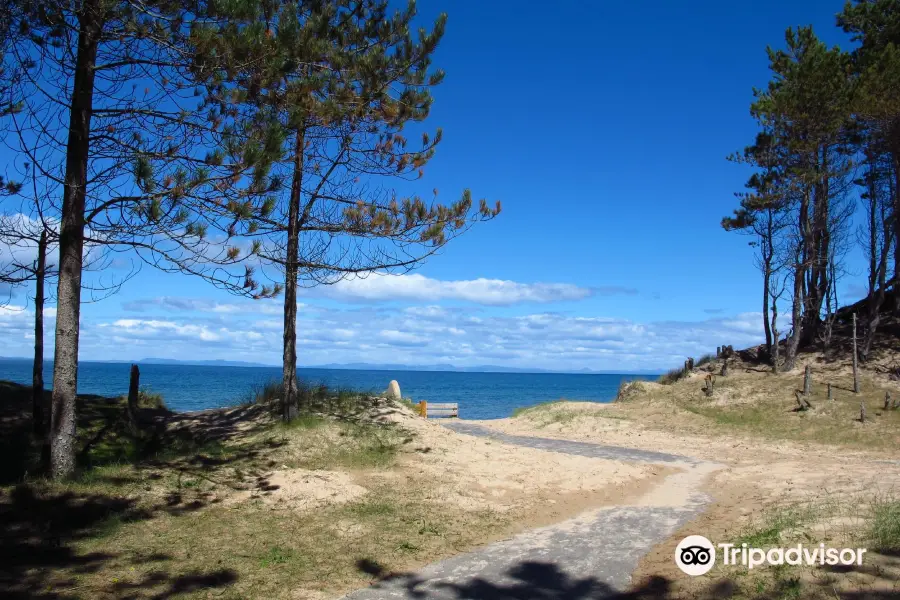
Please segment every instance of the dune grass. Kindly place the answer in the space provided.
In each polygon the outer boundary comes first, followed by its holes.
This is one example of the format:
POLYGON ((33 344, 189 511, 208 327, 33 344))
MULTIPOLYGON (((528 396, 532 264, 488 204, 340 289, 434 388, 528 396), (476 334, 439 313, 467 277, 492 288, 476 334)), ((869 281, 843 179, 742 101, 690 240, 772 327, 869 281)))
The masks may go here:
POLYGON ((560 400, 548 401, 525 407, 518 407, 514 409, 511 416, 517 418, 535 414, 557 406, 566 401, 561 399, 560 400))
POLYGON ((886 553, 900 553, 900 500, 889 498, 877 503, 873 509, 871 523, 869 528, 868 535, 876 551, 886 553))
POLYGON ((167 408, 162 394, 153 391, 148 386, 142 386, 138 395, 138 407, 143 408, 161 410, 166 410, 167 408))
POLYGON ((738 530, 733 538, 721 541, 763 549, 796 547, 797 543, 814 550, 821 543, 827 548, 866 548, 862 566, 832 568, 827 565, 766 565, 750 570, 743 566, 725 566, 719 556, 713 573, 717 584, 710 588, 703 585, 702 578, 688 582, 680 597, 691 598, 719 597, 720 593, 709 594, 727 581, 728 597, 740 600, 776 599, 817 600, 829 598, 893 598, 900 587, 900 567, 895 560, 897 543, 900 539, 898 504, 894 496, 865 494, 840 497, 826 493, 819 497, 796 501, 787 500, 762 512, 738 530))
MULTIPOLYGON (((263 404, 190 416, 172 415, 172 422, 133 437, 128 428, 122 399, 80 398, 79 475, 70 481, 54 482, 33 473, 34 455, 4 464, 8 471, 0 486, 0 511, 5 525, 0 535, 0 556, 7 557, 0 578, 0 588, 20 597, 89 598, 215 598, 336 596, 393 572, 401 572, 505 534, 515 527, 515 515, 443 504, 433 495, 435 482, 404 466, 415 453, 414 435, 398 426, 364 419, 365 400, 334 395, 323 413, 308 412, 289 424, 278 423, 263 404), (271 490, 270 473, 298 470, 313 478, 336 472, 365 491, 348 501, 335 500, 308 511, 263 501, 271 490), (249 493, 247 500, 229 500, 249 493)), ((0 384, 3 442, 29 440, 30 395, 25 387, 0 384)))
POLYGON ((803 371, 774 375, 764 370, 749 370, 735 366, 727 377, 716 377, 713 397, 707 397, 701 389, 704 385, 703 379, 696 375, 662 387, 653 387, 626 395, 616 403, 616 409, 648 427, 702 435, 737 434, 760 438, 811 442, 857 449, 883 450, 897 447, 900 442, 900 410, 883 410, 885 391, 891 391, 896 397, 896 390, 866 374, 861 379, 860 394, 852 393, 852 378, 843 370, 816 365, 813 370, 813 383, 809 400, 813 406, 812 410, 799 411, 794 392, 803 388, 803 371), (867 422, 860 422, 860 403, 866 406, 867 422), (833 400, 828 400, 827 383, 832 385, 833 400))

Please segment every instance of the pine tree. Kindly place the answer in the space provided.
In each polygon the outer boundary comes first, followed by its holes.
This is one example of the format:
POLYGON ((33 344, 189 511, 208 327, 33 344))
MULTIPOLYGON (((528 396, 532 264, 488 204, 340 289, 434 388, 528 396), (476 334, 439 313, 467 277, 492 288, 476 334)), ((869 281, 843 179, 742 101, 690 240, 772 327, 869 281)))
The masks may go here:
POLYGON ((763 276, 762 313, 767 357, 774 361, 774 332, 776 328, 777 309, 775 303, 783 288, 780 279, 784 264, 784 235, 788 225, 790 201, 789 191, 783 187, 783 175, 778 153, 772 135, 765 131, 766 124, 761 122, 762 132, 758 134, 754 145, 746 147, 743 152, 729 157, 731 161, 752 166, 755 170, 744 186, 749 191, 736 194, 740 202, 740 207, 734 211, 734 216, 723 218, 721 224, 726 231, 740 231, 755 236, 750 244, 757 249, 757 265, 763 276))
POLYGON ((223 240, 212 241, 205 235, 210 225, 207 216, 191 210, 197 201, 237 202, 229 182, 244 174, 246 166, 218 161, 221 136, 216 116, 202 110, 202 96, 195 97, 189 41, 191 31, 206 12, 203 3, 164 0, 148 2, 87 0, 79 3, 42 3, 14 0, 4 57, 5 72, 16 74, 11 114, 14 148, 32 167, 42 189, 33 196, 41 202, 33 209, 58 225, 57 308, 51 425, 51 473, 56 478, 70 476, 75 468, 76 408, 79 322, 85 244, 100 244, 133 250, 136 257, 164 268, 183 270, 205 276, 233 289, 254 293, 249 271, 221 271, 245 259, 223 240))
POLYGON ((474 211, 470 193, 465 191, 461 199, 448 205, 427 202, 416 196, 404 196, 393 189, 390 180, 419 178, 441 138, 441 132, 421 134, 421 143, 415 149, 403 131, 428 116, 432 102, 430 89, 443 79, 443 71, 432 69, 431 58, 443 34, 447 16, 438 17, 431 31, 412 32, 415 2, 390 15, 387 0, 318 0, 294 2, 235 3, 219 16, 226 22, 197 36, 198 52, 240 67, 215 72, 208 83, 211 98, 220 98, 222 111, 232 111, 232 130, 245 147, 254 147, 272 166, 265 176, 282 186, 273 195, 254 232, 260 256, 284 269, 283 418, 289 421, 298 411, 296 371, 296 318, 298 285, 327 285, 347 276, 412 268, 477 221, 492 218, 500 211, 483 201, 474 211))
MULTIPOLYGON (((868 155, 867 164, 871 165, 875 154, 885 155, 887 172, 894 179, 885 191, 891 195, 890 202, 893 215, 900 215, 900 153, 900 0, 856 0, 846 4, 844 10, 838 16, 838 24, 859 44, 852 53, 852 65, 857 84, 853 100, 853 112, 866 135, 864 154, 868 155)), ((900 220, 892 217, 894 258, 893 263, 893 282, 895 286, 900 273, 900 220)))
POLYGON ((793 332, 788 341, 785 356, 785 368, 792 369, 798 347, 813 342, 822 331, 822 308, 831 305, 838 254, 852 209, 843 200, 849 187, 852 164, 847 141, 851 91, 848 76, 848 56, 838 48, 829 48, 818 39, 810 27, 802 27, 786 31, 786 50, 768 50, 773 78, 765 90, 759 91, 750 112, 758 119, 768 124, 779 165, 781 185, 792 202, 796 226, 791 266, 793 272, 792 315, 793 332))

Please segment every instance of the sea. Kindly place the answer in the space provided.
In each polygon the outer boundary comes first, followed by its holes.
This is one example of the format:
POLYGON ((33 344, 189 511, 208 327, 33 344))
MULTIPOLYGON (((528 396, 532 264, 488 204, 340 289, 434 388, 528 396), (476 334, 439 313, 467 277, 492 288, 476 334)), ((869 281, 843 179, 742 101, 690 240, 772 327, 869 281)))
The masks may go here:
MULTIPOLYGON (((561 399, 604 403, 612 401, 622 380, 647 379, 647 375, 609 374, 513 373, 299 368, 297 376, 310 383, 369 392, 383 392, 391 380, 398 380, 403 396, 415 401, 459 403, 460 417, 466 419, 492 419, 509 417, 515 409, 561 399)), ((189 411, 237 405, 250 399, 255 391, 267 382, 279 380, 281 372, 279 367, 251 367, 139 364, 141 386, 161 394, 168 408, 175 411, 189 411)), ((79 393, 113 397, 128 394, 130 364, 81 361, 79 366, 78 383, 79 393)), ((0 359, 0 379, 30 385, 32 376, 32 362, 26 359, 0 359)), ((45 386, 52 388, 52 363, 47 362, 44 371, 45 386)))

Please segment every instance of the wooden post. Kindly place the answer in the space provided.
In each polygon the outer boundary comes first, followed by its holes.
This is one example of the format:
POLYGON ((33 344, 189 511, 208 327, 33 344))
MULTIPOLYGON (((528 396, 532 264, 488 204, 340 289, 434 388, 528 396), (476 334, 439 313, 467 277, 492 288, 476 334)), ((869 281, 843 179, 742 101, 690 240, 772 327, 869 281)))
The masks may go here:
POLYGON ((804 381, 803 394, 806 398, 810 395, 811 389, 811 369, 810 365, 806 365, 805 370, 804 381))
POLYGON ((858 362, 857 343, 857 317, 856 313, 853 313, 853 327, 852 331, 853 341, 853 353, 852 357, 853 377, 853 392, 859 394, 858 362))
POLYGON ((707 397, 711 397, 713 395, 714 391, 715 376, 711 373, 706 376, 705 380, 707 385, 702 389, 707 397))
POLYGON ((139 387, 139 380, 140 374, 138 366, 132 363, 130 374, 130 379, 127 403, 127 411, 131 427, 134 432, 138 429, 138 409, 139 387))
POLYGON ((44 359, 44 307, 45 303, 44 292, 46 269, 47 239, 47 229, 42 229, 38 243, 37 256, 34 274, 35 278, 35 289, 34 352, 32 380, 32 401, 33 433, 38 436, 42 436, 49 440, 46 434, 48 429, 45 425, 46 418, 44 412, 44 383, 43 379, 44 359))
POLYGON ((827 385, 828 400, 830 401, 834 401, 834 398, 832 388, 832 386, 829 382, 827 385))
POLYGON ((865 405, 862 401, 860 404, 860 422, 865 423, 866 419, 866 410, 865 405))
POLYGON ((890 409, 891 405, 891 395, 889 391, 887 391, 886 393, 885 391, 884 410, 886 411, 890 409))
POLYGON ((777 375, 779 371, 779 338, 780 332, 773 327, 773 345, 772 368, 772 372, 777 375))

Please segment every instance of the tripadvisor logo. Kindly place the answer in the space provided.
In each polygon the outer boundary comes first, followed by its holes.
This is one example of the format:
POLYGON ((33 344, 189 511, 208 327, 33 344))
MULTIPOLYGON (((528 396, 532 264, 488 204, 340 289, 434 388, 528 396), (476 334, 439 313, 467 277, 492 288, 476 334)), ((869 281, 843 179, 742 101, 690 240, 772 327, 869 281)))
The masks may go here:
POLYGON ((678 567, 685 573, 692 576, 697 576, 705 574, 714 567, 716 552, 715 547, 707 538, 697 535, 692 535, 683 539, 676 548, 675 555, 675 561, 678 567))
POLYGON ((721 551, 722 564, 732 566, 741 565, 749 570, 762 565, 832 565, 861 565, 866 549, 838 548, 826 548, 824 544, 808 547, 801 544, 786 548, 771 548, 767 550, 751 547, 747 544, 720 543, 715 545, 707 538, 697 535, 692 535, 683 539, 676 548, 674 557, 677 566, 685 573, 691 576, 703 575, 710 571, 716 562, 717 548, 721 551))

